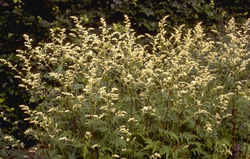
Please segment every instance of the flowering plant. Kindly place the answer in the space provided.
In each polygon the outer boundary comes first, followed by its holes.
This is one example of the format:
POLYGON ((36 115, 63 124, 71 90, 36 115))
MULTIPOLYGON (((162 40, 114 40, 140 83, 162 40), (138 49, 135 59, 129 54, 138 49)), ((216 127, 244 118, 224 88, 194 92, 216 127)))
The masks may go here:
POLYGON ((105 20, 101 19, 102 25, 100 35, 95 34, 92 28, 84 28, 76 17, 72 17, 77 25, 67 36, 64 28, 57 32, 51 30, 52 42, 33 48, 29 37, 25 35, 27 50, 19 51, 18 57, 25 63, 21 71, 7 61, 1 60, 18 72, 23 83, 19 85, 28 90, 31 95, 30 101, 37 104, 36 109, 32 109, 27 105, 20 106, 30 117, 26 119, 35 126, 27 130, 25 134, 34 136, 39 142, 36 147, 37 152, 48 158, 156 158, 225 158, 233 155, 237 143, 241 143, 239 154, 242 158, 250 154, 249 139, 249 117, 250 113, 249 106, 250 99, 249 92, 249 32, 250 20, 246 21, 242 27, 238 29, 233 18, 225 28, 226 32, 224 36, 213 30, 220 40, 214 41, 206 37, 200 23, 193 29, 189 29, 187 33, 182 32, 184 26, 177 27, 170 38, 165 37, 166 31, 164 30, 166 18, 159 23, 160 31, 155 37, 147 34, 138 36, 130 27, 130 20, 126 17, 124 32, 113 31, 106 26, 105 20), (140 40, 145 37, 150 40, 150 44, 140 45, 140 40), (71 42, 66 41, 69 34, 71 42))

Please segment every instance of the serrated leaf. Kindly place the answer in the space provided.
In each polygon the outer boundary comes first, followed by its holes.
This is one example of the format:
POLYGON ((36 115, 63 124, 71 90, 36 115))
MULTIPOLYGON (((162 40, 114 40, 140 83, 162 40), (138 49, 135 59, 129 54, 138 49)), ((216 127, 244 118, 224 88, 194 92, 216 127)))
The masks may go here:
POLYGON ((207 152, 200 148, 195 148, 191 150, 193 151, 192 152, 195 154, 201 155, 201 154, 207 157, 209 157, 209 154, 207 152))
POLYGON ((70 136, 74 133, 72 131, 68 130, 67 131, 63 131, 60 135, 61 136, 70 136))
POLYGON ((199 139, 199 137, 198 136, 188 132, 185 132, 181 134, 181 138, 187 139, 185 140, 189 143, 187 144, 191 144, 188 142, 193 139, 199 139))
POLYGON ((166 135, 170 137, 172 139, 178 142, 179 140, 178 136, 174 133, 169 131, 164 131, 164 135, 166 135))
POLYGON ((125 148, 127 144, 126 140, 122 139, 118 137, 116 137, 112 142, 111 140, 111 144, 114 145, 115 145, 116 148, 121 147, 125 148))
POLYGON ((170 154, 172 154, 173 151, 172 147, 164 145, 163 145, 160 151, 160 155, 166 155, 166 158, 168 158, 170 154))
POLYGON ((224 147, 222 146, 227 146, 227 148, 231 147, 232 143, 231 145, 230 139, 224 138, 220 140, 216 140, 215 145, 215 146, 224 147))
POLYGON ((153 153, 158 150, 159 150, 161 142, 159 141, 154 141, 149 138, 146 138, 145 143, 146 141, 147 146, 143 149, 153 149, 152 153, 153 151, 153 153))
POLYGON ((82 143, 75 143, 71 145, 74 146, 76 148, 82 148, 85 149, 83 148, 89 145, 82 143))

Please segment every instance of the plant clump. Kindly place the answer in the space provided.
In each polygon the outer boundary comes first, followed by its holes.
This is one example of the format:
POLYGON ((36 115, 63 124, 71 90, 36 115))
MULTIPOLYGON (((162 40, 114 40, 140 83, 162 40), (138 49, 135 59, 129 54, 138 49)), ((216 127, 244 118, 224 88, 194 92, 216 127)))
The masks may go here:
POLYGON ((105 20, 101 19, 102 26, 100 34, 95 34, 92 28, 84 28, 76 17, 72 17, 76 25, 67 35, 65 29, 56 32, 51 29, 51 42, 32 48, 32 39, 25 35, 27 50, 19 51, 18 57, 23 61, 24 65, 21 71, 5 60, 1 60, 18 72, 20 76, 15 76, 23 82, 19 86, 24 88, 31 94, 30 103, 36 103, 37 107, 33 109, 28 105, 19 105, 29 116, 27 120, 35 126, 25 132, 39 141, 35 148, 38 153, 47 158, 148 158, 156 159, 161 158, 224 158, 231 157, 240 158, 249 156, 250 152, 249 142, 250 122, 250 112, 249 108, 250 96, 249 90, 250 64, 249 40, 250 18, 241 28, 237 27, 233 18, 225 28, 226 35, 222 35, 216 31, 212 32, 218 37, 219 41, 214 41, 206 37, 200 23, 193 29, 183 32, 184 25, 174 29, 175 33, 169 38, 165 37, 166 16, 159 24, 160 31, 155 37, 147 34, 138 36, 130 27, 129 17, 125 16, 125 26, 123 31, 114 31, 106 26, 105 20), (144 38, 150 39, 150 43, 146 44, 139 43, 144 38), (68 42, 65 37, 70 37, 68 42))

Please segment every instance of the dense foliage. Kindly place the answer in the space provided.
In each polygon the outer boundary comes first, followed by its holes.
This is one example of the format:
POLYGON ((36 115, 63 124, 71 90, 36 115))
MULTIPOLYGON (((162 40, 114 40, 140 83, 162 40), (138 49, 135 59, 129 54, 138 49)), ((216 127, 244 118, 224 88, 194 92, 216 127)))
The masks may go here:
MULTIPOLYGON (((111 26, 114 30, 123 31, 124 27, 122 23, 124 19, 123 15, 125 14, 129 16, 131 20, 131 27, 138 33, 149 33, 154 36, 159 30, 157 23, 161 19, 166 15, 170 15, 166 23, 168 24, 165 28, 167 37, 170 37, 173 32, 173 28, 182 24, 187 25, 182 29, 191 28, 199 22, 203 21, 202 25, 207 36, 211 34, 209 30, 215 29, 223 32, 224 26, 230 18, 234 16, 239 24, 249 17, 249 4, 248 0, 237 1, 223 0, 218 1, 208 0, 194 0, 190 1, 182 0, 160 0, 156 1, 148 0, 95 0, 36 0, 36 4, 28 0, 0 0, 0 57, 12 62, 13 64, 17 64, 17 68, 21 68, 23 64, 16 56, 16 49, 24 49, 23 42, 24 44, 23 34, 27 34, 34 40, 33 43, 34 46, 48 42, 49 38, 49 29, 54 29, 55 31, 60 28, 65 28, 67 32, 74 27, 73 23, 70 16, 74 15, 80 18, 84 26, 98 28, 100 25, 100 18, 105 18, 108 26, 111 26)), ((3 120, 3 117, 0 113, 1 133, 13 134, 16 137, 23 140, 23 132, 31 125, 23 120, 26 116, 17 105, 22 104, 28 104, 34 107, 37 104, 29 100, 29 93, 24 89, 17 87, 21 80, 14 78, 16 72, 0 63, 0 112, 5 114, 8 118, 10 122, 3 120), (11 123, 19 123, 13 126, 11 123)), ((26 147, 33 146, 27 144, 32 142, 26 142, 26 147)))
MULTIPOLYGON (((36 42, 43 41, 49 36, 47 29, 51 26, 49 25, 38 16, 51 17, 50 14, 43 14, 41 8, 43 7, 46 12, 46 9, 42 3, 37 2, 32 4, 38 5, 36 6, 30 7, 29 6, 30 1, 12 0, 14 1, 4 1, 0 0, 0 57, 9 60, 18 65, 22 65, 16 56, 16 49, 24 49, 23 42, 24 44, 23 34, 28 34, 32 37, 36 37, 36 42), (39 10, 38 6, 41 7, 39 10)), ((0 111, 10 118, 11 122, 19 121, 18 128, 19 126, 23 131, 31 125, 24 122, 23 119, 25 116, 21 110, 19 109, 18 105, 22 103, 28 103, 29 96, 25 90, 18 88, 18 83, 21 82, 13 77, 17 74, 11 70, 0 63, 0 111)), ((22 138, 23 134, 14 126, 7 122, 3 121, 3 117, 4 116, 0 115, 1 128, 1 132, 12 134, 21 138, 22 138)))
MULTIPOLYGON (((200 24, 184 33, 184 26, 174 28, 175 32, 170 38, 166 38, 166 17, 159 24, 160 32, 154 36, 147 34, 137 36, 131 27, 127 16, 123 31, 115 31, 107 26, 105 21, 101 19, 100 35, 96 34, 93 28, 84 28, 76 17, 72 17, 77 25, 66 35, 66 28, 55 31, 51 29, 51 42, 36 47, 32 47, 32 39, 25 35, 27 49, 19 52, 18 56, 23 64, 22 71, 6 60, 0 60, 18 73, 16 77, 22 81, 19 86, 31 94, 30 101, 38 105, 34 110, 28 105, 19 105, 29 116, 26 120, 35 125, 26 131, 25 135, 31 135, 40 142, 31 150, 46 158, 156 158, 225 158, 229 157, 240 158, 249 157, 250 151, 249 143, 250 115, 249 104, 250 100, 249 87, 249 72, 250 60, 249 43, 250 19, 245 22, 241 27, 237 27, 235 21, 231 19, 225 29, 226 34, 222 35, 216 30, 212 31, 219 39, 219 43, 206 37, 203 29, 200 24), (147 37, 150 41, 149 45, 140 44, 140 39, 147 37), (72 42, 64 40, 70 35, 72 42)), ((14 141, 6 135, 3 142, 14 141)))

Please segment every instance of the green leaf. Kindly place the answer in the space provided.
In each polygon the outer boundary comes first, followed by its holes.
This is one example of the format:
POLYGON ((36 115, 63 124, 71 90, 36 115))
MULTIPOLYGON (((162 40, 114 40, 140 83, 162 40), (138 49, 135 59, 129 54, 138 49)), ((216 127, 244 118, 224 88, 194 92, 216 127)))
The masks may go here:
POLYGON ((82 148, 85 149, 83 148, 89 145, 85 143, 86 144, 82 143, 75 143, 71 145, 74 146, 76 148, 82 148))
POLYGON ((159 150, 161 142, 159 141, 154 141, 149 138, 146 138, 146 141, 145 141, 147 145, 144 149, 153 149, 152 152, 153 153, 159 150))
POLYGON ((160 151, 160 155, 166 155, 166 159, 170 156, 170 154, 174 153, 173 152, 173 148, 169 146, 163 145, 160 151))
POLYGON ((68 130, 67 131, 63 131, 60 135, 61 137, 65 137, 63 136, 68 137, 74 134, 72 131, 68 130))
POLYGON ((229 140, 231 139, 226 138, 222 138, 224 139, 218 140, 215 141, 215 145, 216 147, 220 147, 224 149, 226 148, 230 148, 232 145, 231 141, 229 140))
POLYGON ((87 147, 88 146, 83 146, 82 153, 83 153, 83 157, 86 158, 87 154, 88 156, 89 151, 87 147))
POLYGON ((189 132, 183 132, 185 133, 181 133, 181 138, 187 139, 185 140, 189 143, 187 144, 191 144, 188 142, 193 139, 199 139, 199 137, 198 136, 193 134, 189 132))
POLYGON ((201 148, 195 148, 191 150, 193 151, 192 152, 195 154, 198 154, 200 157, 201 154, 205 156, 207 157, 205 158, 210 158, 210 156, 206 151, 201 148))
POLYGON ((115 146, 117 148, 122 148, 120 147, 125 148, 126 148, 127 143, 126 140, 119 138, 121 137, 116 137, 112 142, 111 140, 111 144, 115 146))
POLYGON ((4 102, 6 100, 2 98, 0 100, 0 104, 4 102))
POLYGON ((165 135, 171 138, 171 139, 176 141, 177 143, 179 141, 179 137, 174 133, 166 130, 165 132, 164 130, 164 135, 165 135))

